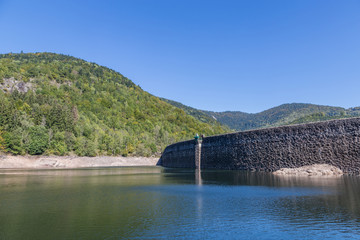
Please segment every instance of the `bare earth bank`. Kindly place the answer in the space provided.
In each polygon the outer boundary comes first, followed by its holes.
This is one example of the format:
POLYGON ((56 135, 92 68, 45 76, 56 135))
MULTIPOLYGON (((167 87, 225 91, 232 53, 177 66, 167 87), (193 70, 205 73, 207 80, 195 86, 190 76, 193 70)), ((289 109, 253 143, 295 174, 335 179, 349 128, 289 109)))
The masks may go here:
POLYGON ((108 156, 88 157, 66 156, 22 156, 0 155, 0 168, 34 168, 38 169, 45 168, 72 168, 95 167, 125 166, 155 166, 158 161, 158 158, 150 157, 116 157, 108 156))
POLYGON ((339 176, 343 175, 343 172, 338 168, 337 167, 326 164, 313 164, 315 165, 310 165, 304 166, 297 168, 281 168, 281 169, 274 172, 275 175, 287 175, 306 176, 323 176, 328 177, 335 176, 339 176))

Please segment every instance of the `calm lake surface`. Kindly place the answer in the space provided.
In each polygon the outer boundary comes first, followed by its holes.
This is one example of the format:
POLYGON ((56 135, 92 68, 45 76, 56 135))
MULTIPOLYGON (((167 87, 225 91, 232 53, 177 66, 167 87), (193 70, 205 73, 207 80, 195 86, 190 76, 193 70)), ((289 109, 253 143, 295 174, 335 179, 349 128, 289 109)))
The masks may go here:
POLYGON ((158 167, 125 167, 121 168, 107 168, 64 170, 0 170, 0 239, 181 239, 345 239, 360 239, 360 177, 344 177, 323 179, 307 177, 286 177, 276 176, 266 173, 253 173, 237 171, 204 171, 200 174, 194 170, 178 169, 166 169, 158 167))

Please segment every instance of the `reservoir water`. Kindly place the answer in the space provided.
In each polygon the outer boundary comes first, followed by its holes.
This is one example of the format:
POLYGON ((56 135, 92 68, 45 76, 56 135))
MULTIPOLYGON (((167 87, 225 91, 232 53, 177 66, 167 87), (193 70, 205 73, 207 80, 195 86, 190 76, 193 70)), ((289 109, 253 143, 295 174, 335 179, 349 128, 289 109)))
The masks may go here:
POLYGON ((347 176, 335 178, 290 177, 277 176, 267 173, 256 173, 237 171, 200 171, 185 169, 166 169, 158 167, 124 167, 118 168, 78 169, 62 170, 0 170, 0 239, 183 239, 345 239, 360 239, 360 178, 347 176))

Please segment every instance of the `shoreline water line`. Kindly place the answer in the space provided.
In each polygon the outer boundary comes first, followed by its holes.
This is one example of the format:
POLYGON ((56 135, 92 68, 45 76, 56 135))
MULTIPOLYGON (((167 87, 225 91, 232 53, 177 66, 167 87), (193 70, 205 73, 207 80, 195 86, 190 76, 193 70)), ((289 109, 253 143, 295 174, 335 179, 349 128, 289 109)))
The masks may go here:
POLYGON ((155 157, 132 157, 110 156, 85 157, 73 156, 23 156, 1 155, 0 158, 0 169, 15 169, 28 168, 32 169, 71 168, 101 167, 109 167, 132 166, 155 166, 159 159, 155 157))

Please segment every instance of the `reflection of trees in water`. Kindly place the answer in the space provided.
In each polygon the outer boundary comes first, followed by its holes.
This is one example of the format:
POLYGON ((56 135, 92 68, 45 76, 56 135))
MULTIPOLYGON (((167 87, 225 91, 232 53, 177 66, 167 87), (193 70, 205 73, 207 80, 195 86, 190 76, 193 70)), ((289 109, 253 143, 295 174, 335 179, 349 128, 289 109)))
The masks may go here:
MULTIPOLYGON (((121 236, 126 239, 150 235, 155 239, 164 232, 178 234, 185 233, 178 226, 192 229, 212 223, 214 216, 229 220, 225 224, 231 229, 246 230, 249 226, 241 223, 249 223, 262 224, 270 221, 270 227, 279 227, 278 233, 290 228, 294 231, 301 227, 302 231, 318 229, 325 232, 330 228, 333 233, 340 230, 353 231, 358 229, 358 223, 360 204, 360 179, 353 177, 325 178, 276 176, 269 173, 262 173, 235 171, 221 171, 203 170, 199 172, 189 169, 137 168, 116 168, 112 169, 85 170, 29 171, 13 171, 0 176, 0 210, 2 218, 0 220, 0 239, 47 239, 56 236, 60 239, 77 237, 76 233, 84 232, 83 239, 97 237, 102 239, 108 237, 121 236), (46 227, 39 231, 39 226, 61 226, 57 228, 46 227), (257 185, 261 188, 252 188, 257 185), (214 187, 208 185, 219 185, 214 187)), ((217 221, 214 229, 219 226, 217 221)))
POLYGON ((172 199, 167 197, 158 197, 156 193, 144 191, 143 187, 161 185, 161 168, 129 168, 78 169, 72 170, 17 170, 1 171, 0 176, 0 211, 1 215, 0 222, 0 239, 107 239, 116 236, 121 236, 126 240, 146 230, 159 219, 152 217, 157 214, 164 215, 168 213, 161 213, 163 204, 170 204, 172 199))

